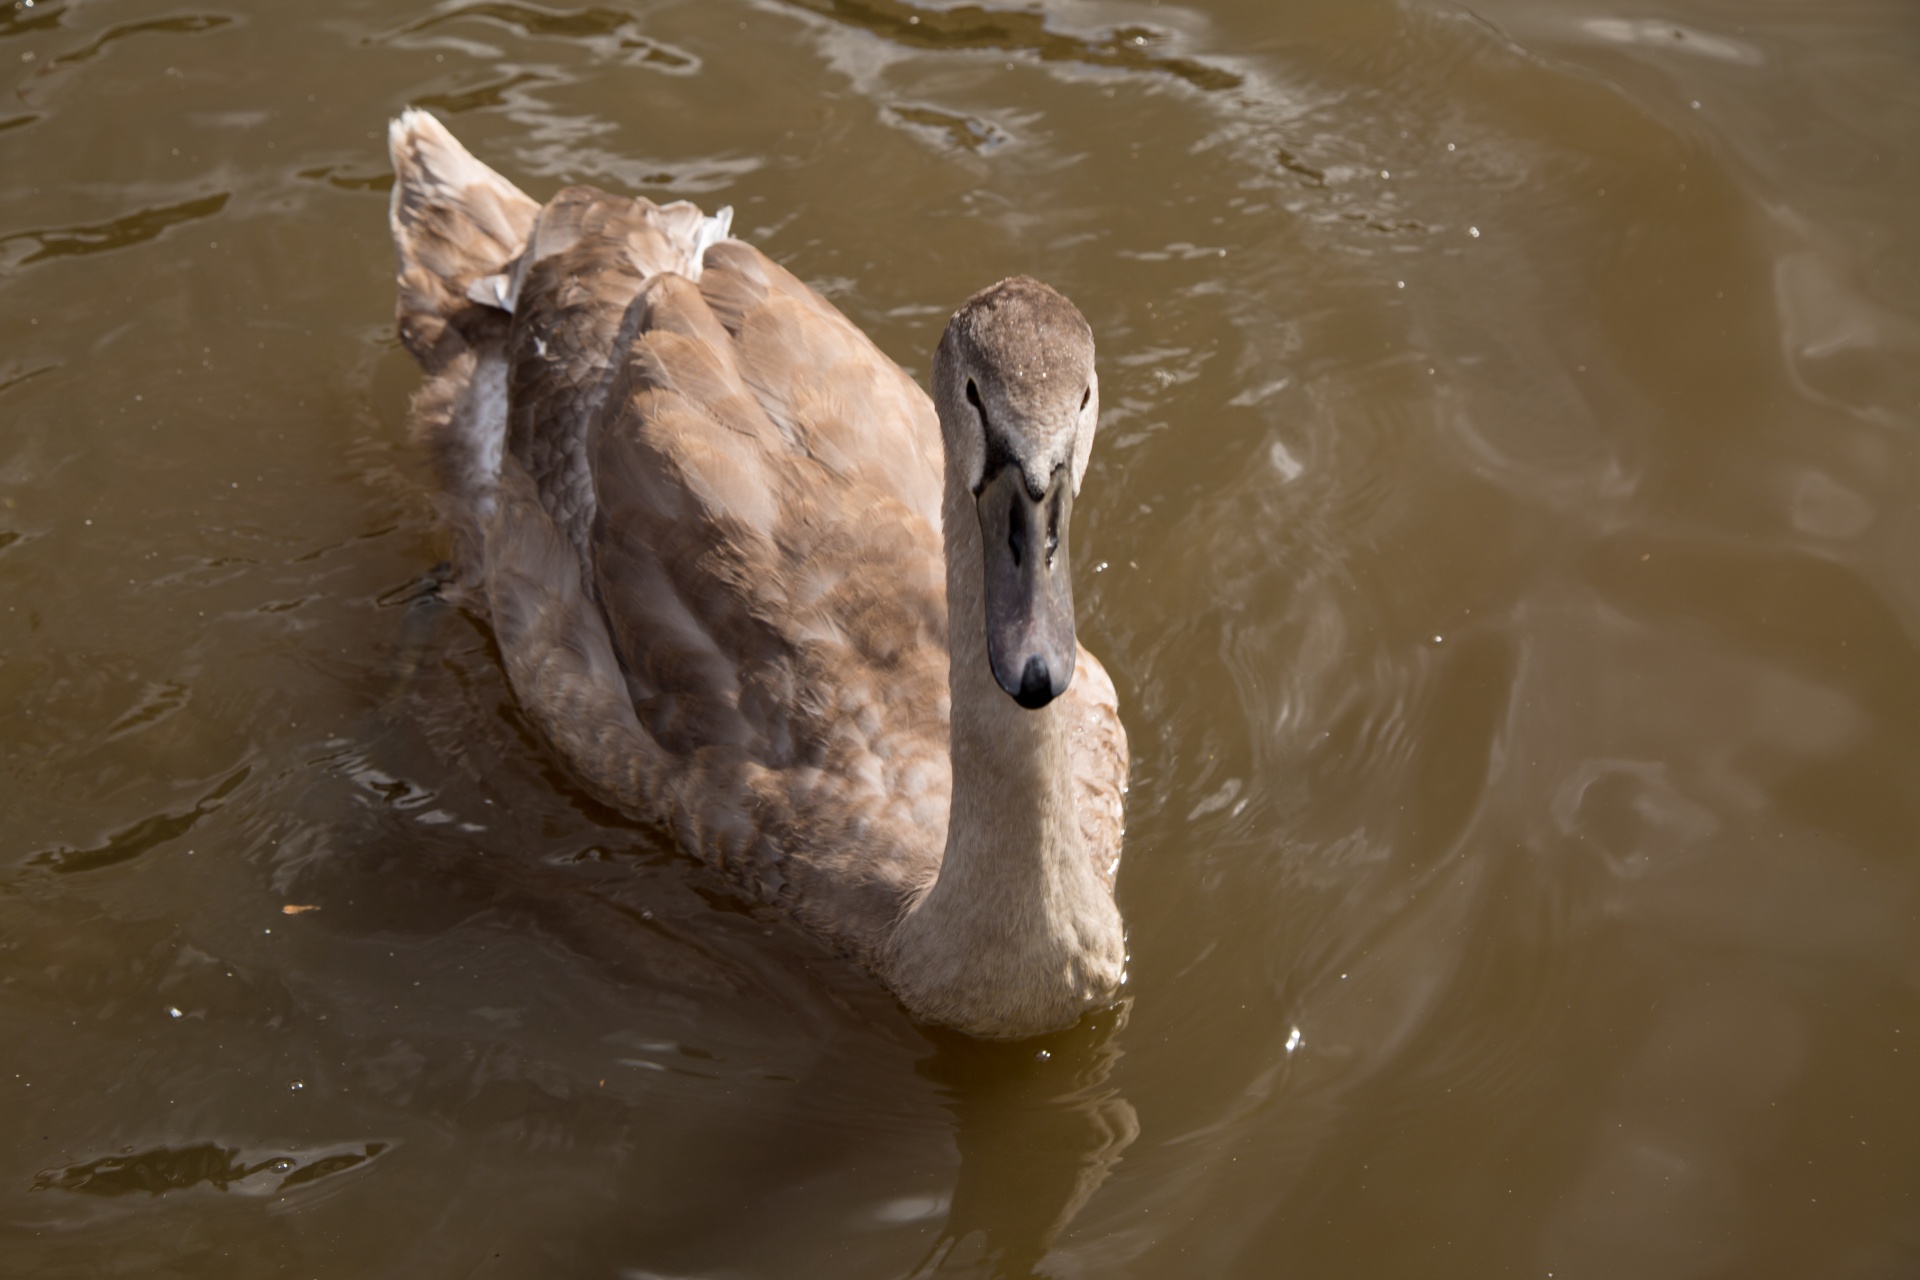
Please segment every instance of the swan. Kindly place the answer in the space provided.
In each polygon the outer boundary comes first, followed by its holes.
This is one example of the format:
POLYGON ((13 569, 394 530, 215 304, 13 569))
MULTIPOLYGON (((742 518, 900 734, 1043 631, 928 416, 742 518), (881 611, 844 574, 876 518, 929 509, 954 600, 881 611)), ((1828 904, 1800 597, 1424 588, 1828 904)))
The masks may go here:
POLYGON ((1085 474, 1099 410, 1092 330, 1070 300, 1033 278, 1011 277, 973 295, 950 317, 933 358, 930 397, 827 301, 750 245, 727 236, 730 215, 568 186, 543 207, 475 158, 430 114, 411 108, 390 124, 400 338, 427 374, 410 410, 453 542, 451 593, 490 623, 519 705, 576 778, 630 818, 667 828, 678 844, 876 974, 913 1016, 984 1038, 1017 1039, 1061 1028, 1117 998, 1124 980, 1124 931, 1114 894, 1129 752, 1112 680, 1076 638, 1068 551, 1071 508, 1085 474))

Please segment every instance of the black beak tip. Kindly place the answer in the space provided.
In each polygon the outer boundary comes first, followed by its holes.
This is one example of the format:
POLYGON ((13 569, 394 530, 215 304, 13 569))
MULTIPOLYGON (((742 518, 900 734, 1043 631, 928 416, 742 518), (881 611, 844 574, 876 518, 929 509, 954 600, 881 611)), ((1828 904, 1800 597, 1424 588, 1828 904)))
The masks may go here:
POLYGON ((1022 674, 1020 688, 1014 694, 1016 701, 1025 709, 1036 709, 1046 706, 1061 691, 1055 688, 1046 660, 1037 655, 1029 657, 1022 674))

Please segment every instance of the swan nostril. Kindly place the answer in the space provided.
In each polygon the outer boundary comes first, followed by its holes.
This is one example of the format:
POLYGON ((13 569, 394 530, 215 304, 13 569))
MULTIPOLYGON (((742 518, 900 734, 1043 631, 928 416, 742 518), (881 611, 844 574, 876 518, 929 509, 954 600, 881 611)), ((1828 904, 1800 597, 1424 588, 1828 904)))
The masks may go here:
POLYGON ((1047 662, 1039 655, 1030 656, 1023 670, 1020 691, 1015 695, 1017 703, 1028 709, 1037 709, 1049 703, 1055 695, 1047 662))

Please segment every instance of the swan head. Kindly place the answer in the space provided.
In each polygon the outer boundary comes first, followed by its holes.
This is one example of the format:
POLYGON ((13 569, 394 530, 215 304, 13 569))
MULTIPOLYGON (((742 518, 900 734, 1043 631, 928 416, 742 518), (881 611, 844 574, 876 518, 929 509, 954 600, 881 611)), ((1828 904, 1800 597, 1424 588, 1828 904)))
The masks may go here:
POLYGON ((1040 708, 1066 691, 1078 660, 1068 547, 1071 505, 1084 477, 1100 404, 1091 328, 1066 297, 1037 280, 1021 276, 1002 281, 969 298, 950 320, 934 356, 932 390, 943 433, 950 485, 961 484, 972 494, 981 529, 987 650, 997 683, 1025 708, 1040 708))

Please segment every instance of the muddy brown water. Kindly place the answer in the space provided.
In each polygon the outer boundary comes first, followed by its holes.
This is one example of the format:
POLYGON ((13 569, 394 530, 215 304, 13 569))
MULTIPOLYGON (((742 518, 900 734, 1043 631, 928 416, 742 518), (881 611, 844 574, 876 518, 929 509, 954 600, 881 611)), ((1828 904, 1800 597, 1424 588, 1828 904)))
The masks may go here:
POLYGON ((1913 1277, 1920 1263, 1920 16, 1906 0, 1068 3, 1025 9, 840 0, 531 4, 13 2, 0 10, 0 1275, 306 1277, 1913 1277), (1025 270, 1068 291, 1096 329, 1107 410, 1074 530, 1082 635, 1114 672, 1136 753, 1120 893, 1132 949, 1129 1004, 1037 1045, 984 1046, 915 1026, 879 987, 568 783, 516 712, 487 632, 422 585, 444 550, 402 419, 417 372, 392 336, 383 126, 406 103, 434 108, 479 155, 543 198, 567 180, 736 208, 738 232, 808 279, 920 377, 944 315, 977 286, 1025 270))

